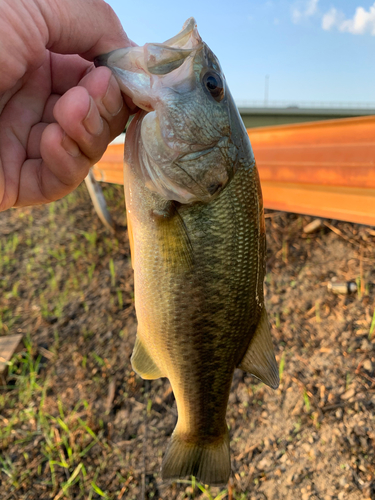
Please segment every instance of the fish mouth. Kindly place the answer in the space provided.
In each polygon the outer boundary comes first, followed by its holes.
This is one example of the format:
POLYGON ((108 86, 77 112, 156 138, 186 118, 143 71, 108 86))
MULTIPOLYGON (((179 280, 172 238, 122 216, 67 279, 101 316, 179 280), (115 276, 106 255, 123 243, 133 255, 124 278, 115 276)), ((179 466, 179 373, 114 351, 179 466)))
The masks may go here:
POLYGON ((182 29, 177 35, 163 43, 147 43, 143 47, 133 46, 117 49, 109 53, 100 55, 94 58, 95 67, 105 66, 110 68, 115 76, 123 93, 132 99, 135 105, 144 110, 149 112, 154 110, 159 100, 159 95, 161 86, 173 85, 176 79, 175 71, 180 70, 183 74, 188 72, 185 62, 193 57, 204 45, 197 30, 195 18, 188 18, 182 29), (163 83, 157 83, 158 77, 162 78, 163 83))
POLYGON ((107 53, 98 56, 94 58, 93 62, 94 62, 95 67, 106 66, 108 66, 108 61, 110 54, 111 53, 107 53))

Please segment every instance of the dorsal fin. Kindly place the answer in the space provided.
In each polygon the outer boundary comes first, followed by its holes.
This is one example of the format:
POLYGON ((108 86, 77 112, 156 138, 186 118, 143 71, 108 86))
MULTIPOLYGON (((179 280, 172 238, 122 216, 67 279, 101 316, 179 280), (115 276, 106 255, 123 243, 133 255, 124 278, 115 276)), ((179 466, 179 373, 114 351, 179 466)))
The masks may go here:
POLYGON ((278 388, 280 382, 279 377, 279 372, 274 353, 267 312, 264 306, 263 308, 260 320, 257 327, 248 349, 243 358, 239 366, 243 370, 255 376, 267 385, 274 389, 278 388))

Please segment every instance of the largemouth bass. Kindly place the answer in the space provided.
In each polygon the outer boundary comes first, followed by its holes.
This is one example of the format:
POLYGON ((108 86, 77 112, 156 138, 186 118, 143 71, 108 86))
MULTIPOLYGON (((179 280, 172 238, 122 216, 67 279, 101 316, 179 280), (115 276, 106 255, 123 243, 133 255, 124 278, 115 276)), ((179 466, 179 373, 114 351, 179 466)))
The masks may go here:
POLYGON ((110 66, 123 90, 141 108, 127 131, 125 149, 125 193, 130 243, 135 282, 135 303, 138 321, 138 332, 131 361, 134 370, 145 379, 169 378, 176 400, 179 419, 163 459, 162 475, 165 480, 194 475, 203 483, 214 485, 227 483, 230 473, 229 435, 225 415, 234 370, 237 366, 254 375, 273 388, 278 388, 279 379, 263 296, 263 283, 265 268, 265 230, 261 189, 257 170, 249 139, 224 77, 219 61, 198 34, 195 20, 190 18, 179 34, 164 43, 119 49, 96 59, 95 64, 110 66))

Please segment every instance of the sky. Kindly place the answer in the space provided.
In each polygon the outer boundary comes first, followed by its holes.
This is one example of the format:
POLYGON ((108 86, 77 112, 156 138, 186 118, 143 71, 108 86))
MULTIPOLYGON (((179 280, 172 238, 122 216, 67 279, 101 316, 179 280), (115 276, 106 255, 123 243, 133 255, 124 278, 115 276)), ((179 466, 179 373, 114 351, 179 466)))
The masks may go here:
POLYGON ((116 0, 107 0, 119 17, 128 36, 139 45, 149 42, 162 42, 178 33, 187 18, 195 17, 200 35, 219 59, 231 91, 236 101, 264 101, 268 79, 268 101, 285 101, 290 104, 308 101, 319 102, 372 103, 375 108, 375 2, 371 0, 261 0, 138 0, 134 1, 116 0))

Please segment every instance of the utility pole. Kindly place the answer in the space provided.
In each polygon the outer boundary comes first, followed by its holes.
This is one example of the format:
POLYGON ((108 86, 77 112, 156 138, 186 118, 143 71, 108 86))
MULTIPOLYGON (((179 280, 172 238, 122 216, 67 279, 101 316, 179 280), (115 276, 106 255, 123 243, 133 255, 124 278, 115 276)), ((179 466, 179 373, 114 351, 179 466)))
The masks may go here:
POLYGON ((264 104, 266 108, 268 105, 269 87, 269 75, 266 75, 265 78, 265 89, 264 104))

